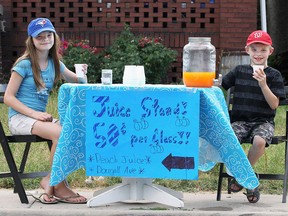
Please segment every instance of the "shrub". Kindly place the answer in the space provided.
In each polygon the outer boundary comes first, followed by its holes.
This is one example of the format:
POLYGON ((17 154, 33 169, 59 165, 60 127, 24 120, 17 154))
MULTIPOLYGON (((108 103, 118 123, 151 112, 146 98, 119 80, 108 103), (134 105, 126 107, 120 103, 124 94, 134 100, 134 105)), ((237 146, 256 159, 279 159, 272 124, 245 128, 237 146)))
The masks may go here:
POLYGON ((146 78, 146 82, 152 84, 158 83, 162 83, 164 78, 166 77, 167 71, 170 67, 172 62, 176 60, 177 52, 164 46, 160 37, 156 38, 143 36, 136 36, 130 31, 130 27, 125 24, 124 29, 121 33, 115 40, 111 46, 106 49, 98 56, 100 64, 101 69, 113 69, 113 83, 122 83, 122 79, 125 65, 144 65, 146 78))
POLYGON ((96 72, 99 71, 99 64, 97 56, 97 53, 99 53, 95 47, 91 47, 88 40, 81 40, 67 41, 62 39, 62 43, 60 52, 63 57, 63 62, 69 70, 75 71, 74 64, 81 63, 86 63, 88 66, 87 74, 88 80, 88 82, 95 82, 96 80, 100 80, 100 73, 96 72))
POLYGON ((110 47, 106 48, 102 52, 98 52, 96 48, 90 46, 88 40, 72 41, 68 41, 62 40, 61 53, 63 57, 63 61, 70 70, 74 71, 74 64, 79 63, 84 63, 88 64, 88 71, 87 75, 89 83, 99 83, 101 76, 101 69, 113 69, 113 83, 122 83, 122 79, 125 65, 144 65, 146 78, 146 82, 151 84, 162 83, 164 78, 166 78, 167 71, 170 67, 172 62, 176 60, 177 52, 164 46, 160 37, 156 38, 143 36, 135 36, 130 30, 130 26, 125 25, 123 30, 110 47))

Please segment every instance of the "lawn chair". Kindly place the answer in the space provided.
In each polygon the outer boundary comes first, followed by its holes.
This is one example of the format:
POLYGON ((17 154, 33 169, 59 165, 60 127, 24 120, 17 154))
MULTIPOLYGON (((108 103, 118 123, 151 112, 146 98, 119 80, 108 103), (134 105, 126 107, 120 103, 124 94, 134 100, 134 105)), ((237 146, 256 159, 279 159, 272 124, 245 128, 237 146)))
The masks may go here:
MULTIPOLYGON (((8 165, 11 172, 0 172, 0 178, 5 178, 12 177, 14 182, 14 193, 18 193, 21 203, 29 203, 25 190, 22 183, 22 179, 27 178, 34 178, 43 177, 47 175, 49 171, 43 172, 34 172, 28 173, 24 172, 31 144, 32 143, 41 143, 46 142, 50 151, 52 146, 52 140, 47 140, 35 135, 6 135, 1 120, 0 122, 0 131, 1 145, 8 165), (14 157, 10 148, 10 145, 21 144, 19 143, 25 144, 25 148, 22 157, 19 169, 18 169, 14 159, 14 157)), ((7 84, 0 84, 0 103, 3 103, 3 97, 7 84)))
MULTIPOLYGON (((283 184, 282 203, 286 203, 287 189, 288 166, 288 148, 287 150, 288 132, 287 128, 288 122, 288 110, 286 110, 285 132, 286 133, 280 136, 275 136, 273 137, 271 145, 277 145, 282 143, 285 144, 285 163, 284 170, 283 174, 274 174, 266 173, 264 174, 260 173, 256 173, 259 175, 259 179, 262 180, 262 179, 269 180, 283 180, 283 184)), ((222 182, 223 178, 228 178, 228 194, 232 194, 229 188, 229 184, 231 180, 231 176, 230 176, 225 172, 224 171, 224 164, 222 163, 221 162, 220 166, 218 182, 217 197, 217 201, 220 201, 221 199, 222 182)), ((231 89, 227 91, 227 105, 230 112, 233 102, 233 89, 231 89)), ((281 101, 279 106, 284 106, 288 105, 288 98, 287 100, 288 92, 288 86, 285 86, 286 98, 285 100, 281 101)), ((250 143, 249 139, 248 140, 242 143, 250 143)))

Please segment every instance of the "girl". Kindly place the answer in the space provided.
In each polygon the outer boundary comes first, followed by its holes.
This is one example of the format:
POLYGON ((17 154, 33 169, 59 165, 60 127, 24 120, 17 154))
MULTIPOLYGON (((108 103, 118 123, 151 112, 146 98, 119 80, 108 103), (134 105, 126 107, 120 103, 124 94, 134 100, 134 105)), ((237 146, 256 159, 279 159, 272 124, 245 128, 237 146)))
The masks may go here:
MULTIPOLYGON (((54 27, 48 18, 38 18, 31 21, 28 27, 28 37, 26 41, 26 49, 23 55, 17 59, 12 68, 11 76, 4 97, 4 103, 9 106, 9 129, 12 134, 33 134, 53 141, 53 145, 50 156, 50 165, 51 165, 61 130, 61 126, 57 120, 53 119, 52 115, 45 112, 49 94, 53 87, 61 78, 69 82, 79 82, 76 74, 68 69, 60 60, 59 50, 60 42, 59 36, 57 35, 54 27)), ((70 189, 62 182, 53 187, 49 185, 50 179, 50 174, 41 180, 40 185, 45 191, 38 199, 43 203, 51 204, 59 201, 73 203, 86 203, 86 198, 74 192, 70 189)), ((87 65, 83 65, 83 70, 86 75, 87 65)), ((80 80, 80 82, 86 82, 87 78, 85 74, 85 80, 80 80)))

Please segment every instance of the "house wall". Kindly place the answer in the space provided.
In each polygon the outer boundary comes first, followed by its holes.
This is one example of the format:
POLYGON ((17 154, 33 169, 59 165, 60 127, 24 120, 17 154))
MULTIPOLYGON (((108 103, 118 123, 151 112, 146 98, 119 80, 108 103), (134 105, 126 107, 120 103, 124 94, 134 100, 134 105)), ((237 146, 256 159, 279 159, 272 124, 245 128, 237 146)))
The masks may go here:
POLYGON ((162 0, 56 0, 2 0, 1 3, 5 9, 4 18, 6 21, 6 32, 2 32, 2 52, 6 52, 2 57, 3 73, 7 73, 15 60, 24 50, 24 42, 27 37, 26 29, 28 24, 33 18, 40 17, 48 17, 55 26, 58 34, 66 39, 88 39, 91 45, 96 47, 102 49, 110 45, 113 40, 123 29, 123 23, 129 24, 133 33, 145 35, 160 36, 164 39, 164 44, 178 52, 178 58, 167 75, 167 83, 180 81, 182 77, 182 50, 184 46, 188 41, 188 37, 211 37, 212 43, 216 48, 218 58, 223 50, 243 50, 247 36, 251 32, 257 28, 257 0, 162 0))

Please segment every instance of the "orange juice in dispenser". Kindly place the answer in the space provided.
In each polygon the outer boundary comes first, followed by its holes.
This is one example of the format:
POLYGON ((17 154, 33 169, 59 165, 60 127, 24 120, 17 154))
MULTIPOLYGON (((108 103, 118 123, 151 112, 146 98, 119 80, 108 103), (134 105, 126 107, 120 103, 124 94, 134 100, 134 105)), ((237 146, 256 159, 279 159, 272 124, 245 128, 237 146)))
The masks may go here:
POLYGON ((216 72, 216 52, 215 48, 211 43, 211 37, 189 37, 189 43, 184 46, 183 51, 183 80, 184 84, 188 87, 211 87, 214 81, 216 72))

